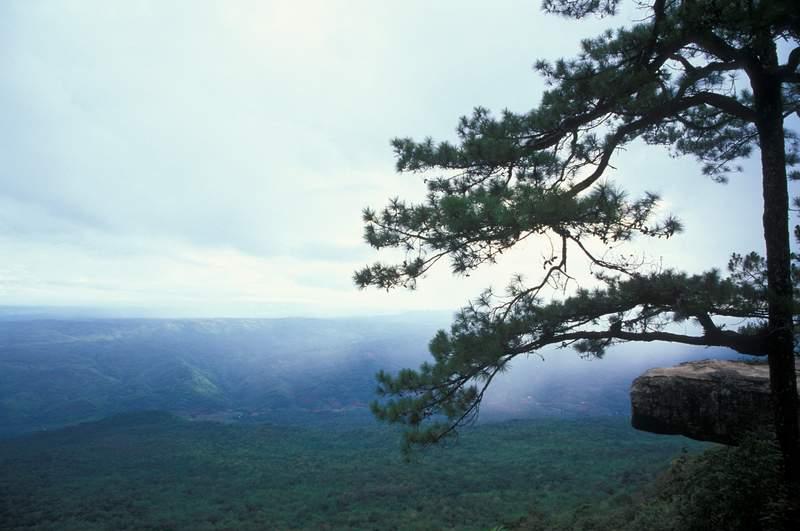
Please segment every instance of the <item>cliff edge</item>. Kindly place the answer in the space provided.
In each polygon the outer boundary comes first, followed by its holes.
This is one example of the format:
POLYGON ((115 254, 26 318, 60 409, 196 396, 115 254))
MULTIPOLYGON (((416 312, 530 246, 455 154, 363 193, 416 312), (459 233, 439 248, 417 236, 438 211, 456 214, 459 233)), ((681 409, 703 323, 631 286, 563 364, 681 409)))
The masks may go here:
MULTIPOLYGON (((650 369, 634 381, 631 388, 632 422, 633 427, 640 430, 663 434, 679 434, 695 439, 735 445, 740 436, 749 431, 769 425, 772 421, 772 414, 769 385, 769 372, 767 364, 722 360, 704 360, 684 363, 673 367, 650 369)), ((796 369, 800 374, 800 365, 796 365, 796 369)))

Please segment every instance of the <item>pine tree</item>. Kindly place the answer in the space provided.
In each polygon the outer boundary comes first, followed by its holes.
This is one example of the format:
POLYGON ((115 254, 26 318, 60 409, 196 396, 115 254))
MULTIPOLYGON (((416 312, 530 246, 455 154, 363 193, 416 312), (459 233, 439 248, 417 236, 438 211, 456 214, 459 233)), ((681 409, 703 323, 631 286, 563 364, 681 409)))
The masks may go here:
MULTIPOLYGON (((486 292, 457 315, 449 333, 441 330, 431 341, 432 364, 378 376, 381 400, 372 406, 379 419, 406 424, 408 444, 432 444, 475 417, 487 387, 514 357, 551 345, 570 346, 587 355, 601 356, 611 344, 628 341, 668 341, 693 345, 722 346, 747 354, 768 356, 777 434, 788 480, 800 480, 793 319, 793 284, 788 225, 788 178, 800 176, 786 169, 798 162, 798 138, 783 126, 787 117, 800 111, 800 10, 795 0, 653 0, 644 21, 582 42, 578 57, 535 65, 550 85, 538 106, 527 113, 503 112, 499 117, 480 107, 458 122, 456 143, 393 139, 398 172, 439 172, 427 181, 428 199, 417 205, 396 199, 379 212, 364 210, 365 238, 373 248, 404 248, 407 258, 399 264, 376 263, 354 273, 358 287, 414 287, 416 281, 441 259, 449 259, 454 273, 467 274, 529 237, 548 236, 558 241, 541 277, 532 284, 513 278, 506 293, 486 292), (767 254, 732 255, 726 277, 714 270, 693 276, 671 270, 644 271, 631 261, 593 252, 591 242, 613 245, 639 235, 667 239, 682 228, 675 218, 654 219, 659 199, 654 193, 631 199, 622 188, 603 179, 616 151, 637 139, 698 158, 705 175, 722 182, 755 147, 760 153, 763 188, 763 227, 767 254), (561 300, 545 298, 545 288, 568 281, 567 253, 586 256, 603 288, 581 289, 561 300), (697 335, 672 333, 669 322, 694 319, 703 331, 697 335), (731 316, 748 322, 735 332, 720 323, 731 316), (785 61, 779 61, 778 43, 792 47, 785 61)), ((619 0, 544 0, 544 11, 573 18, 614 14, 619 0)))

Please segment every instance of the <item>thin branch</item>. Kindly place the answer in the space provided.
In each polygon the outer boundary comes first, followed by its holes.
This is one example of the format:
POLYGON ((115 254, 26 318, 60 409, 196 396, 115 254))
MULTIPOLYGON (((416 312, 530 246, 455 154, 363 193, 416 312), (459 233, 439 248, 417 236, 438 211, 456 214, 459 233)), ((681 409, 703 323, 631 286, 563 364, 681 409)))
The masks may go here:
POLYGON ((547 285, 551 277, 558 272, 566 273, 567 249, 567 235, 564 233, 559 233, 562 240, 562 247, 561 258, 558 264, 550 267, 546 274, 540 283, 535 286, 524 290, 518 294, 512 299, 506 303, 500 306, 506 308, 501 317, 504 322, 515 304, 524 297, 533 294, 534 296, 547 285))
MULTIPOLYGON (((443 439, 451 433, 463 425, 465 421, 472 415, 477 413, 485 393, 494 377, 498 374, 509 360, 510 358, 499 364, 498 364, 488 376, 480 391, 470 405, 458 419, 450 423, 446 429, 436 434, 431 442, 432 445, 443 439)), ((471 376, 468 381, 472 379, 471 376)))
POLYGON ((572 241, 574 241, 585 255, 589 258, 591 262, 601 267, 608 269, 614 270, 632 277, 633 273, 627 269, 623 267, 606 261, 601 259, 596 258, 593 254, 589 252, 579 239, 571 237, 572 241))

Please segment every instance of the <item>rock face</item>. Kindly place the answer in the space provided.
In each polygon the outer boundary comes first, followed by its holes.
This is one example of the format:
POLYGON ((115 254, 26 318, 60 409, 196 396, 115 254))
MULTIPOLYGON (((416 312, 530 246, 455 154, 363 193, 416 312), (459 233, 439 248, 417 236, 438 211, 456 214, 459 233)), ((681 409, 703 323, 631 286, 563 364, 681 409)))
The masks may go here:
POLYGON ((735 361, 706 360, 684 363, 674 367, 650 369, 634 381, 631 388, 632 424, 635 429, 663 434, 678 434, 700 440, 717 442, 725 444, 736 444, 738 438, 748 431, 769 425, 772 421, 768 368, 766 364, 754 364, 735 361))

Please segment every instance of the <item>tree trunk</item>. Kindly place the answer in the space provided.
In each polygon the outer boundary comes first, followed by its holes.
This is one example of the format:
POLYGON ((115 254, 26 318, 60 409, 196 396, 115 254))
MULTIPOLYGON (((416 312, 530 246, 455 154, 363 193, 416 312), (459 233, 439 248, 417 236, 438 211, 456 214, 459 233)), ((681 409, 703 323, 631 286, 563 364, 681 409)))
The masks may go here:
POLYGON ((793 295, 790 271, 790 252, 788 214, 789 205, 782 109, 781 82, 771 74, 764 72, 753 85, 755 108, 758 116, 756 124, 758 130, 762 165, 763 199, 763 226, 766 248, 768 287, 768 334, 767 341, 771 391, 775 415, 776 433, 784 459, 784 472, 789 482, 800 482, 800 434, 798 428, 798 401, 794 363, 794 339, 792 327, 793 311, 793 295))

